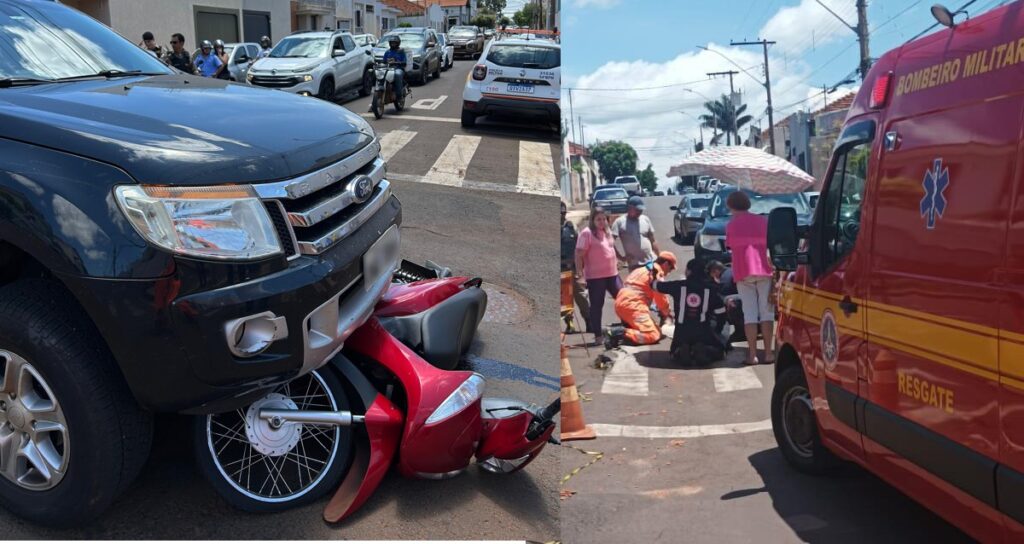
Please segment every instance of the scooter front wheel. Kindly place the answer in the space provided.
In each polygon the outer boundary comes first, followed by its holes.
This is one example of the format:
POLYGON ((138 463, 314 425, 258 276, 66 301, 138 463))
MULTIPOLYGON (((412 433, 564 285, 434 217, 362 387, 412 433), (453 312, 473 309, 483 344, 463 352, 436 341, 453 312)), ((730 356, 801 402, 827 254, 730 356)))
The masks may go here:
POLYGON ((275 512, 310 503, 336 488, 349 469, 353 442, 352 427, 334 425, 284 422, 276 424, 258 416, 261 409, 340 410, 349 410, 348 400, 339 379, 331 369, 325 367, 287 383, 247 407, 230 412, 197 417, 195 425, 195 441, 197 461, 201 471, 221 496, 236 508, 253 512, 275 512))

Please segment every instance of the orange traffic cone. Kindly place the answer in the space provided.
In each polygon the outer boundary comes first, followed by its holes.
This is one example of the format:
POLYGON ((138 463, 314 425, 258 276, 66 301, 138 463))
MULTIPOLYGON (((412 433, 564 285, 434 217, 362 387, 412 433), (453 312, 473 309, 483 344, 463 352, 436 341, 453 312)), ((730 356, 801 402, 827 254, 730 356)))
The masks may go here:
POLYGON ((596 435, 592 428, 586 425, 583 418, 581 403, 568 358, 568 347, 562 342, 561 349, 561 430, 560 437, 562 441, 595 439, 596 435))

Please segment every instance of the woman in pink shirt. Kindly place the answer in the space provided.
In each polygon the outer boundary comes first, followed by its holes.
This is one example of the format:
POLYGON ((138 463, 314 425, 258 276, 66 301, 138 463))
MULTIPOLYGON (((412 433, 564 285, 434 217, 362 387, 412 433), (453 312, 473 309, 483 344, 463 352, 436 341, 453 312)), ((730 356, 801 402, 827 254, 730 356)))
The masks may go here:
POLYGON ((609 226, 609 219, 606 211, 599 206, 592 209, 589 220, 589 226, 580 232, 576 248, 576 268, 581 278, 585 277, 590 301, 589 330, 594 333, 596 346, 602 344, 602 320, 604 296, 607 291, 614 300, 622 285, 617 269, 617 258, 612 233, 609 226))
POLYGON ((750 197, 740 189, 727 196, 726 204, 733 215, 726 228, 726 246, 731 249, 733 274, 742 304, 746 336, 748 344, 747 364, 758 364, 756 353, 758 325, 764 338, 765 352, 764 363, 773 363, 774 351, 773 346, 774 310, 769 300, 772 283, 773 270, 767 255, 767 218, 749 212, 751 205, 750 197))

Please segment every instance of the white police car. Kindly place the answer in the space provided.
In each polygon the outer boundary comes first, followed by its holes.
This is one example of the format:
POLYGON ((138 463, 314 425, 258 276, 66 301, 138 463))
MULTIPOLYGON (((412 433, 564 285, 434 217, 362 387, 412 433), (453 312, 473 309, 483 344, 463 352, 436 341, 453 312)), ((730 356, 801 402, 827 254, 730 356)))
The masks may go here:
POLYGON ((462 126, 471 128, 480 116, 495 114, 504 114, 518 118, 525 116, 537 118, 558 127, 560 121, 560 44, 544 40, 502 39, 489 42, 467 80, 463 95, 462 126))

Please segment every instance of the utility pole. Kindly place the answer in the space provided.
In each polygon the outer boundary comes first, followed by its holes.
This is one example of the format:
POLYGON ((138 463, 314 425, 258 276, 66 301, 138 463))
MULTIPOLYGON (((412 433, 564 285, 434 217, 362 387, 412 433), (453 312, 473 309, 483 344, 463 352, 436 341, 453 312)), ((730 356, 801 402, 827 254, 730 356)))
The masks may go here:
POLYGON ((828 102, 827 97, 829 93, 828 86, 823 84, 824 108, 828 106, 828 102))
POLYGON ((577 119, 579 119, 580 131, 580 138, 581 140, 580 145, 584 147, 584 149, 586 148, 585 143, 584 126, 582 120, 582 116, 581 116, 577 119))
POLYGON ((762 45, 764 56, 765 87, 767 94, 767 113, 769 124, 769 136, 770 140, 769 144, 770 154, 775 155, 775 148, 774 127, 770 77, 768 55, 767 53, 769 45, 773 45, 777 42, 763 39, 759 41, 730 42, 730 46, 757 45, 762 45))
MULTIPOLYGON (((730 70, 729 71, 713 72, 705 74, 711 77, 725 75, 729 77, 730 86, 729 105, 735 112, 735 106, 732 102, 732 97, 734 94, 733 76, 740 72, 730 70)), ((732 138, 731 127, 725 127, 725 131, 727 136, 727 145, 732 145, 732 138)))
POLYGON ((570 122, 572 134, 572 139, 574 142, 576 138, 575 127, 575 118, 573 113, 572 96, 572 88, 569 88, 568 90, 570 109, 570 122))
POLYGON ((869 46, 867 15, 867 0, 856 0, 856 5, 858 20, 856 26, 849 24, 841 17, 820 0, 815 1, 857 35, 860 47, 860 58, 859 71, 860 73, 862 82, 866 77, 871 65, 869 46))

